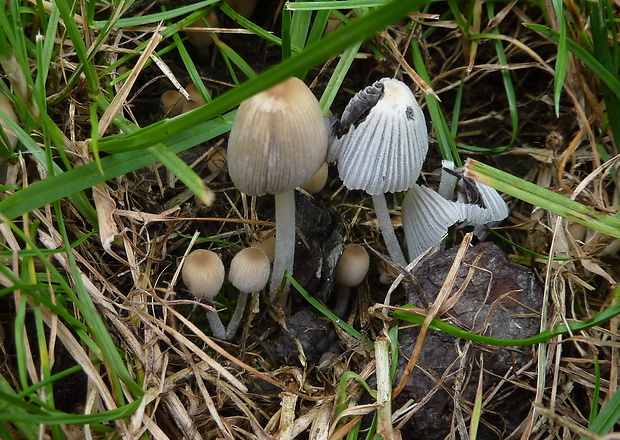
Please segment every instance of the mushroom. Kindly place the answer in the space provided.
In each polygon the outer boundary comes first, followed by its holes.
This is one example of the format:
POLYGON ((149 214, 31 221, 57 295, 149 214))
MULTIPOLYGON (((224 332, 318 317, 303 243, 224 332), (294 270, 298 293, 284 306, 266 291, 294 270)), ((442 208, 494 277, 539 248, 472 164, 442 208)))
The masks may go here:
MULTIPOLYGON (((241 191, 258 197, 268 193, 275 195, 276 226, 276 251, 270 286, 272 300, 278 291, 285 273, 292 274, 296 236, 295 231, 295 208, 294 189, 312 177, 325 161, 328 139, 326 126, 317 100, 310 90, 301 80, 293 77, 242 102, 239 108, 229 137, 228 158, 229 175, 236 187, 241 191)), ((283 295, 282 302, 287 299, 283 295)))
POLYGON ((229 340, 234 336, 238 328, 247 302, 248 294, 256 294, 264 288, 269 280, 270 270, 270 261, 263 251, 257 248, 250 247, 242 250, 232 259, 229 272, 229 280, 240 292, 235 310, 226 330, 226 339, 229 340))
POLYGON ((275 256, 275 232, 272 228, 271 230, 261 230, 254 234, 256 236, 251 241, 250 245, 263 251, 270 261, 270 263, 273 263, 275 256))
POLYGON ((228 5, 240 15, 246 18, 250 18, 254 11, 258 0, 224 0, 228 5))
POLYGON ((346 134, 332 143, 328 153, 328 161, 337 162, 338 172, 345 186, 350 189, 361 189, 372 196, 378 221, 388 252, 393 260, 400 265, 406 265, 405 257, 396 237, 386 203, 385 193, 405 191, 414 185, 419 175, 428 150, 428 139, 425 119, 421 109, 409 87, 404 83, 396 79, 384 78, 356 94, 345 108, 341 122, 344 130, 350 129, 346 134))
POLYGON ((217 146, 212 148, 207 161, 207 168, 210 174, 204 179, 205 184, 206 183, 210 182, 214 179, 221 174, 226 172, 228 168, 227 163, 227 153, 225 149, 217 146))
POLYGON ((205 104, 205 101, 198 89, 194 84, 191 84, 185 89, 189 96, 189 100, 176 90, 169 90, 163 93, 160 100, 162 113, 167 117, 174 117, 192 110, 205 104))
POLYGON ((185 30, 188 41, 195 47, 199 49, 205 49, 213 44, 213 39, 209 32, 196 30, 191 30, 190 28, 219 28, 219 20, 214 9, 203 17, 197 20, 189 26, 185 30), (204 23, 206 19, 207 24, 204 23))
POLYGON ((8 125, 5 121, 5 117, 18 124, 18 119, 13 107, 12 103, 4 94, 0 93, 0 111, 4 113, 3 117, 0 120, 0 128, 3 132, 0 136, 0 157, 8 157, 12 155, 17 145, 18 141, 17 137, 13 134, 7 131, 8 125))
POLYGON ((464 220, 464 213, 458 208, 454 202, 445 199, 437 192, 424 186, 414 185, 408 192, 403 202, 402 209, 403 227, 410 261, 412 261, 432 247, 438 245, 448 233, 448 228, 457 222, 464 220))
POLYGON ((366 276, 369 268, 369 256, 364 247, 356 244, 347 244, 336 266, 334 276, 335 280, 340 286, 336 304, 333 311, 336 316, 343 318, 345 314, 350 294, 350 289, 362 283, 366 276))
POLYGON ((317 172, 307 181, 303 183, 300 187, 306 191, 311 194, 317 193, 323 189, 326 183, 328 175, 328 165, 325 161, 317 172))
POLYGON ((181 114, 184 102, 187 102, 177 90, 166 90, 161 96, 160 100, 161 110, 164 116, 171 118, 177 116, 181 114))
POLYGON ((426 187, 415 185, 410 189, 403 202, 402 210, 403 224, 409 255, 410 261, 416 259, 431 247, 439 244, 447 234, 449 227, 458 222, 462 222, 461 227, 474 226, 474 234, 481 238, 485 232, 484 225, 488 223, 500 221, 506 218, 510 212, 508 206, 499 193, 492 188, 469 179, 454 171, 454 164, 444 160, 442 179, 439 190, 442 194, 426 187), (459 188, 459 195, 457 201, 451 201, 451 194, 455 181, 454 176, 460 177, 459 188), (446 178, 449 183, 445 183, 446 178))
MULTIPOLYGON (((200 249, 191 252, 184 260, 182 271, 182 279, 189 290, 198 300, 207 302, 213 305, 213 300, 223 285, 225 274, 224 266, 219 256, 211 251, 200 249)), ((207 312, 207 318, 214 336, 219 339, 226 340, 226 331, 216 310, 207 312)))

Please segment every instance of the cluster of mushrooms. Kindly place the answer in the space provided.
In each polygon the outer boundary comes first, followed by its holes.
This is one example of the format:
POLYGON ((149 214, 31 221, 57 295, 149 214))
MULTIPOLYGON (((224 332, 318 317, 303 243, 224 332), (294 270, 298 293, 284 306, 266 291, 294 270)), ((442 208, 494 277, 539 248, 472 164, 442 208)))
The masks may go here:
MULTIPOLYGON (((309 181, 317 174, 326 175, 327 162, 336 163, 339 175, 346 188, 353 190, 361 189, 371 195, 382 234, 389 254, 394 263, 404 267, 441 243, 451 226, 460 221, 473 225, 475 234, 482 232, 485 224, 502 220, 508 216, 508 207, 496 190, 462 177, 450 162, 444 162, 440 192, 416 184, 428 149, 428 136, 424 115, 409 87, 398 79, 384 78, 356 94, 345 109, 339 124, 341 128, 333 135, 333 120, 324 118, 315 96, 301 80, 293 77, 244 101, 239 107, 228 142, 228 169, 231 180, 240 191, 253 196, 274 194, 276 225, 274 258, 269 289, 272 302, 285 308, 288 288, 284 273, 292 275, 296 237, 295 228, 295 189, 309 181), (409 260, 405 257, 394 231, 384 193, 408 191, 402 206, 403 225, 409 260)), ((349 287, 360 284, 365 278, 369 262, 368 252, 360 245, 348 245, 336 268, 335 279, 341 286, 341 293, 333 312, 342 317, 346 311, 349 287), (351 257, 356 263, 343 263, 351 257)), ((247 248, 237 254, 231 265, 229 279, 242 293, 228 329, 210 319, 215 336, 230 339, 236 331, 248 294, 264 289, 268 279, 269 259, 261 256, 263 271, 259 274, 246 268, 247 276, 254 277, 251 288, 245 292, 237 284, 241 278, 232 268, 246 266, 234 261, 253 248, 247 248)), ((221 282, 206 294, 200 293, 210 302, 221 286, 221 282)), ((193 282, 183 269, 184 280, 194 294, 193 282)), ((223 282, 224 270, 221 261, 217 265, 223 282)), ((190 264, 191 253, 184 265, 190 264)))

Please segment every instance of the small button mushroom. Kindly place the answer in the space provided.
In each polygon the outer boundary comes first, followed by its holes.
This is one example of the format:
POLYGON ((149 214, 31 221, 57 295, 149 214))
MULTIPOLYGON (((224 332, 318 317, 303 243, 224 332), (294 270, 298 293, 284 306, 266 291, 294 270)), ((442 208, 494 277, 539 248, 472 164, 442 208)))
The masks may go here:
MULTIPOLYGON (((212 304, 214 298, 222 287, 225 276, 225 268, 219 256, 211 251, 199 249, 191 252, 184 260, 182 271, 182 279, 189 290, 198 300, 207 302, 212 304)), ((217 312, 207 312, 207 317, 214 336, 219 339, 226 339, 226 331, 217 312)))
POLYGON ((209 32, 197 29, 204 28, 219 28, 219 20, 214 9, 203 17, 197 20, 189 26, 185 30, 188 41, 196 48, 203 50, 212 45, 213 43, 213 39, 209 32), (189 28, 196 28, 196 30, 192 30, 189 28), (205 24, 205 19, 208 24, 205 24))
POLYGON ((194 84, 190 84, 186 89, 190 99, 189 100, 183 99, 183 103, 181 113, 185 113, 195 109, 205 104, 205 100, 200 93, 197 88, 194 84))
POLYGON ((269 279, 270 271, 270 261, 263 251, 257 248, 250 247, 244 249, 237 253, 231 262, 229 273, 229 280, 240 292, 235 310, 226 330, 226 339, 229 340, 234 336, 238 328, 243 315, 249 293, 256 294, 265 287, 269 279))
POLYGON ((187 102, 177 90, 166 90, 161 96, 160 100, 161 110, 164 116, 171 118, 177 116, 182 113, 183 104, 187 102))
POLYGON ((340 286, 336 304, 333 311, 336 316, 343 318, 346 312, 351 288, 357 286, 363 282, 368 272, 370 259, 368 254, 365 248, 356 244, 347 244, 336 266, 334 276, 335 280, 340 286))
POLYGON ((161 110, 164 116, 171 118, 187 112, 199 107, 205 103, 205 101, 194 84, 190 84, 185 90, 189 96, 189 100, 176 90, 169 90, 163 93, 160 99, 161 110))
POLYGON ((378 221, 388 252, 393 260, 400 265, 406 265, 406 261, 395 234, 386 203, 385 193, 405 191, 414 185, 419 176, 428 148, 428 139, 425 119, 421 109, 409 87, 404 83, 395 79, 384 78, 363 90, 354 96, 345 109, 342 118, 343 129, 350 129, 346 134, 332 143, 328 153, 328 162, 336 161, 340 177, 347 188, 363 190, 372 196, 378 221))
POLYGON ((273 263, 275 256, 275 232, 272 228, 271 230, 263 230, 256 233, 256 237, 252 239, 250 245, 263 251, 267 256, 270 262, 273 263))
POLYGON ((227 153, 225 149, 220 147, 213 147, 208 157, 207 163, 207 167, 210 173, 204 180, 206 184, 214 179, 221 174, 226 172, 228 168, 227 163, 227 153))
POLYGON ((300 187, 306 191, 311 194, 317 193, 323 189, 326 183, 328 175, 328 164, 325 162, 317 172, 307 181, 303 183, 300 187))
POLYGON ((240 15, 246 18, 250 18, 254 11, 258 0, 224 0, 228 5, 240 15))
MULTIPOLYGON (((273 299, 277 295, 285 272, 292 274, 295 244, 295 210, 294 189, 313 176, 325 161, 328 139, 326 126, 317 100, 308 87, 298 77, 289 79, 244 101, 239 108, 229 137, 228 158, 229 176, 240 191, 257 196, 269 193, 275 195, 276 227, 276 251, 270 286, 273 299)), ((286 303, 286 293, 281 298, 281 304, 286 303)))

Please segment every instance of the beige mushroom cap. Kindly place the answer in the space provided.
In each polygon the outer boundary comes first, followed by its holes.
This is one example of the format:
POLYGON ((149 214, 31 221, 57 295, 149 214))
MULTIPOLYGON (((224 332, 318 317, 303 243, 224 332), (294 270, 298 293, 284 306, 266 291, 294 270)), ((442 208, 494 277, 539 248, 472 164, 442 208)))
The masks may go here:
POLYGON ((250 247, 242 250, 232 259, 229 272, 229 280, 238 290, 244 293, 250 293, 257 292, 263 289, 266 285, 270 275, 270 261, 263 251, 257 248, 250 247))
POLYGON ((225 172, 227 169, 227 154, 226 150, 220 147, 214 147, 211 153, 207 162, 207 167, 210 173, 216 173, 225 172))
POLYGON ((231 8, 241 15, 246 18, 250 18, 256 8, 257 0, 225 0, 226 3, 231 6, 231 8))
POLYGON ((280 194, 294 189, 312 177, 325 161, 328 141, 327 129, 317 100, 310 90, 301 80, 293 77, 244 101, 239 108, 229 137, 228 160, 229 172, 231 179, 240 191, 251 195, 280 194))
MULTIPOLYGON (((209 32, 197 30, 194 31, 190 30, 186 30, 186 35, 189 42, 196 48, 203 49, 213 44, 213 39, 209 32)), ((209 28, 219 28, 219 19, 214 9, 204 17, 209 24, 209 28)), ((207 27, 202 18, 192 23, 188 28, 194 28, 198 29, 207 27)))
POLYGON ((368 272, 370 259, 368 254, 365 248, 356 244, 348 244, 342 254, 336 266, 335 273, 335 281, 339 284, 351 287, 361 284, 365 278, 368 272))
POLYGON ((212 302, 222 286, 225 276, 225 271, 224 266, 219 256, 211 251, 199 249, 190 253, 185 259, 182 270, 182 277, 185 284, 193 295, 198 299, 212 302))
POLYGON ((323 189, 327 181, 328 175, 328 166, 327 162, 325 162, 313 177, 312 177, 301 185, 301 188, 311 194, 317 193, 323 189))

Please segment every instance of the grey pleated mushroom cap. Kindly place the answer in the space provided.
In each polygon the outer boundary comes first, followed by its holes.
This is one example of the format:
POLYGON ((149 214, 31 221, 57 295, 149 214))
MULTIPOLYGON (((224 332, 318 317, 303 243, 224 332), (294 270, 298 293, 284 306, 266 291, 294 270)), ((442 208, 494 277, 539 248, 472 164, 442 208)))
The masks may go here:
POLYGON ((457 203, 445 199, 437 192, 429 188, 415 184, 408 192, 403 202, 402 208, 403 228, 405 235, 410 261, 416 258, 432 246, 438 245, 447 234, 449 228, 456 223, 465 219, 463 211, 459 208, 457 203))
POLYGON ((495 189, 481 183, 466 178, 462 178, 460 184, 461 187, 467 185, 473 185, 473 189, 476 194, 476 201, 468 200, 465 196, 465 191, 460 191, 458 201, 458 207, 461 211, 465 220, 460 227, 474 226, 474 234, 480 237, 485 231, 484 226, 489 223, 494 223, 503 220, 509 216, 510 210, 508 206, 500 194, 495 189))
POLYGON ((428 137, 425 119, 422 111, 409 87, 404 83, 396 79, 384 78, 355 95, 346 107, 341 121, 344 129, 350 128, 348 133, 333 142, 328 152, 328 161, 337 163, 339 175, 348 189, 361 189, 372 195, 403 191, 413 186, 418 178, 428 150, 428 137), (362 120, 367 111, 367 116, 362 120))
POLYGON ((317 100, 310 90, 301 80, 293 77, 242 102, 239 108, 230 134, 228 150, 228 160, 229 174, 236 187, 241 191, 251 195, 280 194, 294 189, 312 177, 326 160, 328 137, 326 125, 317 100))

